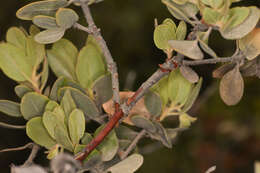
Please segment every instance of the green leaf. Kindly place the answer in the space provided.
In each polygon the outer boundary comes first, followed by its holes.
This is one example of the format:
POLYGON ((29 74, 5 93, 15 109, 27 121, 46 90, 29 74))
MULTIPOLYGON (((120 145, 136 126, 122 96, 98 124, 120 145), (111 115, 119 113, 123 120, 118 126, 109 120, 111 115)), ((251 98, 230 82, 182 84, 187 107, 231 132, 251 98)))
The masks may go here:
POLYGON ((227 18, 224 19, 224 25, 222 27, 223 30, 228 27, 229 29, 230 27, 230 29, 235 27, 244 22, 247 17, 249 16, 250 12, 250 8, 246 7, 237 7, 230 9, 229 13, 227 17, 227 18))
POLYGON ((187 114, 188 113, 184 113, 180 115, 179 118, 180 123, 179 126, 181 128, 185 128, 190 127, 191 123, 196 121, 198 119, 193 117, 192 117, 187 114))
POLYGON ((69 86, 73 88, 75 88, 79 90, 83 93, 85 93, 85 90, 82 88, 81 87, 79 84, 71 80, 64 77, 59 77, 55 82, 51 90, 50 97, 51 100, 53 100, 57 101, 58 99, 58 90, 63 87, 69 86))
POLYGON ((33 68, 30 61, 26 61, 28 60, 28 58, 25 53, 25 51, 17 47, 10 43, 0 43, 0 66, 4 73, 10 78, 17 81, 26 81, 26 80, 30 81, 32 74, 33 68))
POLYGON ((160 116, 161 112, 162 112, 162 108, 163 104, 160 96, 155 92, 154 92, 151 91, 146 94, 145 94, 144 98, 144 102, 145 106, 151 115, 156 118, 156 117, 160 116))
POLYGON ((59 106, 60 105, 56 102, 52 100, 48 101, 48 102, 45 107, 45 111, 44 109, 45 113, 47 111, 52 111, 50 112, 54 111, 55 108, 59 106))
POLYGON ((22 115, 20 111, 20 104, 12 101, 6 100, 0 100, 0 112, 2 112, 10 116, 17 117, 21 117, 22 115))
POLYGON ((75 11, 71 9, 67 8, 59 8, 59 9, 56 13, 56 21, 59 26, 65 29, 67 29, 71 27, 78 21, 79 17, 75 11))
POLYGON ((116 134, 119 139, 133 140, 138 134, 137 132, 125 126, 121 125, 119 125, 116 129, 115 127, 116 134))
POLYGON ((228 105, 236 105, 241 99, 243 95, 244 89, 244 83, 243 78, 239 70, 238 66, 236 66, 236 67, 224 75, 220 83, 220 87, 219 92, 220 90, 220 95, 223 101, 228 105))
POLYGON ((81 139, 81 143, 86 145, 90 143, 91 142, 93 138, 91 134, 89 133, 84 133, 83 137, 81 139))
POLYGON ((182 5, 188 2, 188 0, 172 0, 177 4, 182 5))
POLYGON ((76 107, 76 105, 71 95, 70 90, 66 90, 63 97, 61 101, 61 106, 63 109, 67 118, 65 119, 69 119, 68 118, 71 113, 76 107))
POLYGON ((179 70, 175 70, 171 72, 169 76, 168 89, 168 95, 171 101, 175 102, 177 104, 181 104, 181 105, 185 103, 187 99, 191 89, 192 85, 188 80, 183 77, 179 70))
POLYGON ((54 29, 58 28, 56 21, 57 20, 53 17, 41 15, 39 15, 34 17, 33 16, 32 22, 39 27, 46 29, 54 29))
POLYGON ((123 173, 121 172, 128 173, 134 173, 143 163, 143 156, 139 154, 132 154, 132 155, 128 157, 120 162, 114 165, 106 170, 108 172, 110 171, 112 173, 123 173))
POLYGON ((85 116, 89 118, 93 119, 97 118, 100 114, 94 102, 86 95, 79 90, 74 88, 68 87, 64 87, 59 90, 59 94, 60 98, 63 96, 66 90, 70 90, 71 94, 72 97, 74 101, 77 106, 77 108, 81 109, 84 113, 85 116))
POLYGON ((222 14, 216 10, 211 8, 206 7, 203 11, 203 19, 207 24, 212 25, 218 25, 218 23, 221 19, 223 15, 224 14, 222 14))
POLYGON ((131 118, 131 122, 136 126, 144 129, 152 133, 154 133, 156 130, 156 128, 150 120, 143 116, 137 115, 133 115, 131 118))
POLYGON ((31 3, 21 8, 16 12, 16 16, 21 19, 26 20, 32 20, 34 16, 41 15, 53 16, 55 14, 56 10, 62 7, 64 7, 68 4, 67 0, 46 0, 42 1, 39 1, 31 3))
POLYGON ((238 26, 231 28, 230 27, 220 28, 220 32, 222 36, 226 39, 240 39, 246 35, 256 27, 254 26, 256 26, 260 16, 260 10, 256 7, 247 7, 250 9, 250 13, 248 17, 241 23, 238 26))
POLYGON ((69 117, 68 124, 70 137, 72 142, 74 145, 79 143, 80 139, 83 137, 85 129, 85 119, 84 115, 82 111, 78 109, 76 109, 72 111, 69 117))
POLYGON ((162 24, 165 24, 169 26, 174 29, 175 32, 177 28, 176 25, 172 19, 168 18, 166 18, 163 22, 162 24))
POLYGON ((183 21, 181 21, 178 26, 176 32, 176 39, 179 40, 184 40, 186 36, 187 30, 187 26, 185 22, 183 21))
POLYGON ((168 92, 168 76, 166 76, 164 77, 151 88, 151 91, 157 92, 160 96, 162 100, 163 106, 165 106, 168 102, 169 97, 168 92))
POLYGON ((74 151, 74 148, 72 143, 69 137, 67 130, 63 127, 59 125, 58 124, 55 128, 55 137, 56 141, 60 144, 66 149, 72 152, 74 151))
POLYGON ((56 143, 51 137, 48 133, 44 126, 43 127, 42 118, 40 117, 36 117, 29 120, 26 125, 26 134, 36 143, 42 146, 43 146, 48 149, 51 149, 56 143))
POLYGON ((54 139, 55 139, 55 128, 57 125, 57 115, 54 113, 49 111, 45 111, 42 117, 42 121, 49 135, 54 139))
POLYGON ((95 98, 97 105, 101 105, 106 102, 110 99, 112 98, 113 91, 112 90, 112 83, 111 74, 107 74, 100 77, 96 80, 93 83, 92 88, 93 94, 95 98), (107 87, 104 87, 105 86, 107 87))
POLYGON ((65 32, 66 31, 62 28, 51 28, 53 29, 48 29, 41 32, 34 36, 36 37, 34 37, 35 41, 36 41, 43 44, 48 44, 53 43, 61 39, 63 36, 65 32))
POLYGON ((21 112, 23 116, 26 120, 28 120, 36 116, 40 116, 43 115, 44 109, 46 105, 49 100, 46 96, 41 95, 35 92, 30 92, 26 94, 25 94, 21 101, 21 112))
MULTIPOLYGON (((43 90, 47 82, 49 75, 49 68, 48 63, 46 58, 45 57, 43 64, 43 68, 41 73, 40 86, 40 90, 43 90)), ((49 96, 49 94, 46 95, 49 96)))
POLYGON ((202 78, 200 78, 199 82, 192 88, 190 93, 185 104, 184 105, 182 109, 182 112, 187 112, 192 106, 197 98, 199 94, 199 92, 201 88, 202 82, 202 78))
POLYGON ((58 77, 63 76, 76 81, 75 68, 77 61, 78 52, 77 48, 73 45, 73 43, 66 39, 62 39, 57 42, 53 44, 52 49, 47 52, 47 55, 48 61, 52 70, 55 74, 58 77))
POLYGON ((105 74, 106 73, 106 69, 105 64, 103 60, 102 56, 95 46, 96 45, 91 44, 87 44, 86 46, 81 49, 79 54, 77 63, 76 68, 76 73, 79 83, 85 88, 90 88, 93 82, 101 76, 105 74))
POLYGON ((29 92, 33 92, 34 91, 30 88, 24 85, 20 84, 21 85, 17 85, 15 88, 15 92, 18 97, 22 98, 25 94, 29 92))
POLYGON ((168 147, 166 148, 171 148, 172 146, 171 140, 170 139, 167 133, 165 128, 162 125, 162 124, 156 121, 152 123, 154 124, 156 128, 156 132, 154 133, 153 134, 152 139, 153 137, 156 138, 158 140, 160 140, 164 146, 168 147))
POLYGON ((10 28, 9 28, 6 34, 6 41, 10 43, 11 43, 17 47, 22 48, 20 49, 25 49, 26 47, 26 37, 23 31, 20 29, 16 27, 12 27, 10 28))
POLYGON ((168 42, 172 49, 179 53, 180 53, 190 58, 195 60, 199 59, 203 59, 204 56, 198 45, 198 41, 196 40, 192 41, 182 40, 171 40, 168 42))
POLYGON ((162 0, 162 4, 163 2, 167 7, 169 11, 173 16, 179 20, 183 20, 192 24, 193 23, 191 19, 190 21, 190 18, 195 18, 199 10, 198 9, 196 5, 192 3, 188 2, 182 5, 180 5, 172 1, 168 0, 162 0))
POLYGON ((159 25, 155 28, 154 33, 154 42, 157 48, 164 50, 166 50, 170 49, 169 44, 168 46, 168 41, 170 40, 174 40, 176 39, 175 28, 168 24, 162 24, 160 25, 159 25))
MULTIPOLYGON (((34 36, 28 36, 26 40, 26 53, 28 58, 27 62, 28 61, 32 67, 34 71, 34 73, 36 73, 36 69, 37 71, 39 65, 45 60, 46 56, 45 48, 43 44, 40 44, 35 41, 33 37, 34 36)), ((43 62, 46 63, 48 62, 43 62)))
MULTIPOLYGON (((119 147, 119 143, 115 132, 116 131, 112 130, 97 147, 97 148, 101 153, 102 161, 108 161, 112 159, 116 154, 119 147)), ((102 125, 95 131, 94 136, 95 138, 105 126, 103 125, 102 125)))
POLYGON ((83 151, 86 146, 87 145, 77 144, 76 143, 74 150, 74 154, 76 154, 82 151, 83 151))

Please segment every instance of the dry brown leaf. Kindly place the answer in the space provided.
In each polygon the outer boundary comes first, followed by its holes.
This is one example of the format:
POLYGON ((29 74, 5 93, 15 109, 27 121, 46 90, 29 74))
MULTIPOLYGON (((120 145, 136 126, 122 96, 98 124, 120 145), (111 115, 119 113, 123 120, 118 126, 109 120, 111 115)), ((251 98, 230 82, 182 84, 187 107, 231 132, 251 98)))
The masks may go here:
MULTIPOLYGON (((122 121, 130 125, 134 125, 133 124, 130 119, 131 116, 136 115, 140 115, 145 117, 149 119, 151 116, 147 109, 146 108, 144 102, 144 98, 141 98, 132 109, 129 113, 129 115, 122 121)), ((115 109, 112 98, 109 101, 103 104, 103 107, 106 113, 110 116, 114 115, 115 109)), ((120 92, 120 101, 121 103, 125 101, 129 98, 134 94, 134 92, 128 91, 126 92, 120 92)))
POLYGON ((199 78, 198 74, 191 68, 188 66, 181 66, 180 69, 180 71, 184 78, 185 77, 189 82, 194 83, 198 82, 199 78))
POLYGON ((238 66, 236 66, 236 67, 224 75, 220 83, 220 95, 223 101, 228 105, 234 105, 238 103, 241 99, 243 95, 244 87, 244 82, 238 66))

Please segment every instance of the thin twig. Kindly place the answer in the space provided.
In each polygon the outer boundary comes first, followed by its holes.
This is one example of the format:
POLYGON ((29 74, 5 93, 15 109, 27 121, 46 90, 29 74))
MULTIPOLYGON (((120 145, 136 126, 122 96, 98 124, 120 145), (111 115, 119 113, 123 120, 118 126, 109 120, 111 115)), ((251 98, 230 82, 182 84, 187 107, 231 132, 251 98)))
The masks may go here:
POLYGON ((191 66, 201 65, 210 64, 223 63, 228 62, 232 62, 241 60, 245 58, 244 55, 240 54, 239 54, 237 55, 236 55, 229 57, 215 58, 211 59, 195 60, 183 60, 182 64, 184 65, 191 66))
POLYGON ((112 83, 113 95, 113 99, 114 103, 119 104, 120 104, 119 89, 119 85, 117 68, 116 64, 113 59, 111 54, 106 43, 101 34, 100 31, 95 24, 91 13, 88 4, 85 2, 81 2, 81 7, 82 9, 88 24, 88 28, 91 30, 90 34, 92 34, 94 36, 102 50, 104 54, 105 59, 107 63, 107 67, 108 71, 112 74, 112 83))
POLYGON ((20 129, 25 130, 26 126, 24 125, 11 125, 6 123, 0 122, 0 127, 2 127, 12 129, 20 129))
POLYGON ((146 132, 147 131, 143 129, 141 132, 139 132, 135 138, 131 143, 126 150, 126 152, 125 150, 121 156, 121 158, 122 160, 126 158, 129 154, 135 147, 141 138, 145 136, 146 132))
POLYGON ((33 164, 33 160, 34 160, 40 148, 40 146, 34 143, 33 144, 32 149, 30 154, 28 158, 24 163, 22 166, 27 167, 25 166, 29 166, 33 164))
POLYGON ((81 30, 90 34, 92 34, 92 30, 87 27, 84 26, 78 23, 76 23, 72 26, 75 28, 81 30))
POLYGON ((10 148, 5 149, 1 150, 0 149, 0 153, 12 151, 16 151, 23 150, 28 148, 32 148, 34 144, 35 143, 29 143, 25 145, 20 147, 10 148))

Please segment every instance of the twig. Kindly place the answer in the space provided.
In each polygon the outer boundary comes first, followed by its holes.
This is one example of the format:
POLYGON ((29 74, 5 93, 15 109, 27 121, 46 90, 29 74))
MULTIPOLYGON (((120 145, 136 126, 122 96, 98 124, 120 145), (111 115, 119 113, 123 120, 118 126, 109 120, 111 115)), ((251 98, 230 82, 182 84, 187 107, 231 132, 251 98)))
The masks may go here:
POLYGON ((0 127, 2 127, 12 129, 20 129, 25 130, 26 126, 24 125, 11 125, 6 123, 0 122, 0 127))
POLYGON ((146 130, 143 129, 141 132, 139 132, 135 138, 128 147, 124 153, 123 151, 123 155, 122 153, 121 158, 122 160, 126 158, 128 155, 135 147, 141 138, 146 134, 146 130))
POLYGON ((87 27, 84 26, 78 23, 76 23, 72 26, 75 28, 81 30, 90 34, 92 34, 92 30, 87 27))
POLYGON ((168 60, 163 64, 161 66, 147 81, 143 83, 139 89, 137 90, 133 96, 129 98, 127 102, 123 104, 119 110, 115 112, 111 119, 109 121, 101 132, 87 145, 83 152, 80 153, 74 158, 82 162, 103 140, 115 126, 124 115, 128 115, 129 112, 139 99, 141 99, 143 95, 147 92, 150 87, 156 83, 162 78, 170 72, 168 71, 175 69, 176 67, 174 63, 176 63, 176 62, 173 57, 172 59, 168 60), (162 70, 161 68, 165 69, 167 70, 162 70))
POLYGON ((196 61, 192 60, 183 60, 182 64, 184 65, 191 66, 201 65, 208 64, 214 64, 219 63, 232 62, 241 60, 245 58, 245 56, 241 54, 236 54, 230 57, 215 58, 211 59, 195 60, 196 61))
POLYGON ((102 50, 104 54, 105 59, 107 63, 107 67, 108 71, 112 74, 112 83, 113 95, 113 99, 114 103, 119 104, 120 104, 119 89, 119 85, 117 68, 116 63, 115 63, 109 50, 106 43, 101 34, 100 31, 95 24, 88 5, 86 2, 81 2, 81 7, 82 9, 88 24, 88 28, 92 31, 91 32, 87 32, 94 36, 102 50))
POLYGON ((30 154, 28 158, 24 163, 22 166, 24 167, 29 166, 32 164, 33 164, 33 160, 34 160, 40 148, 39 145, 38 145, 34 143, 33 144, 32 149, 30 154))
POLYGON ((9 148, 1 150, 0 149, 0 153, 12 151, 16 151, 23 150, 28 148, 32 148, 34 144, 35 143, 29 143, 25 145, 20 147, 13 148, 9 148))

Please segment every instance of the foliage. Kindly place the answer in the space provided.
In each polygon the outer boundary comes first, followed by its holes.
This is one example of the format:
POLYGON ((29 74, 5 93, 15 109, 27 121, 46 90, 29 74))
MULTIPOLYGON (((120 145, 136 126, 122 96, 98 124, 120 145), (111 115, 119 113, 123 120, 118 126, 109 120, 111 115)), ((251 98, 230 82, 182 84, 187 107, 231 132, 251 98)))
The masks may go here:
MULTIPOLYGON (((147 137, 161 142, 165 146, 171 149, 173 141, 179 132, 190 127, 197 118, 187 114, 198 97, 202 84, 202 79, 190 66, 197 62, 203 63, 211 62, 204 59, 206 53, 210 55, 214 63, 221 62, 228 62, 213 72, 213 77, 220 78, 220 96, 227 105, 236 105, 242 98, 244 91, 244 85, 243 76, 259 76, 260 30, 256 26, 260 16, 260 10, 256 7, 233 7, 232 4, 238 1, 226 0, 161 0, 176 19, 181 20, 177 26, 171 18, 166 19, 159 25, 156 21, 153 38, 155 46, 167 55, 166 63, 174 59, 177 64, 174 70, 170 69, 167 75, 161 78, 143 94, 123 121, 126 124, 114 128, 88 156, 83 160, 83 166, 76 166, 78 171, 89 170, 93 172, 110 172, 114 173, 123 172, 133 173, 143 164, 143 157, 137 150, 128 152, 126 156, 122 156, 133 143, 138 136, 138 129, 146 130, 147 137), (208 46, 209 37, 213 29, 218 31, 223 38, 237 41, 237 50, 231 58, 218 57, 214 50, 208 46), (167 128, 162 125, 162 121, 166 121, 169 116, 177 116, 179 124, 177 128, 167 128), (187 24, 190 24, 193 28, 192 32, 188 33, 187 24)), ((20 103, 7 100, 0 100, 0 111, 10 116, 23 118, 27 120, 26 127, 26 133, 34 143, 44 147, 48 150, 47 159, 54 159, 51 164, 55 165, 60 154, 67 150, 76 157, 81 154, 84 148, 88 148, 103 130, 107 128, 103 114, 113 115, 119 112, 114 106, 113 93, 114 87, 113 74, 105 51, 100 42, 98 33, 90 31, 85 45, 79 50, 71 41, 63 38, 66 31, 78 25, 79 15, 72 9, 68 7, 72 4, 77 5, 88 2, 89 5, 100 1, 90 1, 44 0, 31 3, 19 9, 16 14, 21 20, 31 20, 33 24, 28 31, 13 26, 6 32, 6 41, 0 44, 0 67, 7 76, 19 84, 14 88, 17 96, 21 98, 20 103), (57 78, 52 86, 47 86, 50 66, 57 78), (88 124, 91 120, 100 124, 93 134, 88 128, 88 124), (45 44, 54 43, 48 49, 45 44), (44 30, 40 31, 39 27, 44 30)), ((121 91, 119 95, 122 103, 129 100, 135 94, 131 91, 125 92, 121 91)), ((168 70, 161 67, 163 73, 168 70)), ((91 25, 86 29, 93 29, 91 25)))

